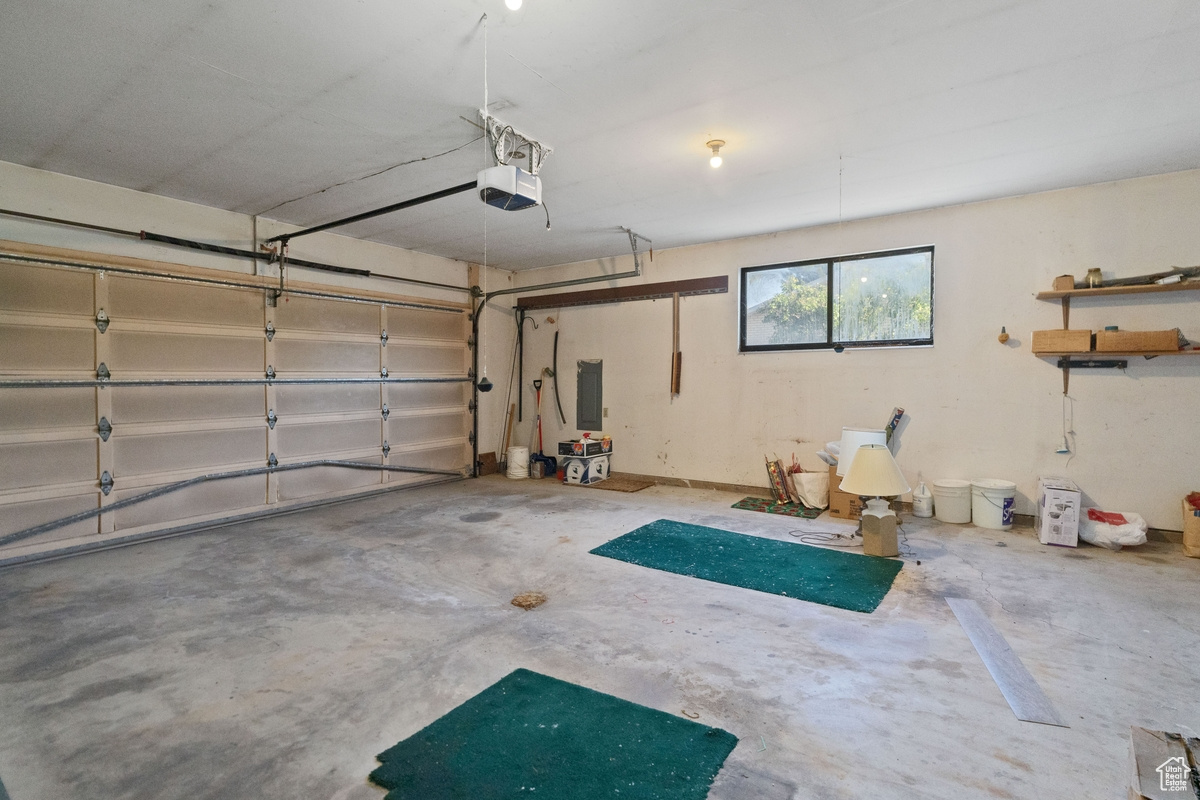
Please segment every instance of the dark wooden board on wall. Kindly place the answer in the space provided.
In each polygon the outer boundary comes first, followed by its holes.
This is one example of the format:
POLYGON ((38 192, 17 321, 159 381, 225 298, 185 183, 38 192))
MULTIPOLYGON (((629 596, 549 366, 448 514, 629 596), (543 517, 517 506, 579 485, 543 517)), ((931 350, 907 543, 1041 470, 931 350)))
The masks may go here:
POLYGON ((680 297, 728 292, 728 275, 609 288, 561 293, 517 298, 517 308, 528 310, 655 299, 669 298, 678 293, 680 297))

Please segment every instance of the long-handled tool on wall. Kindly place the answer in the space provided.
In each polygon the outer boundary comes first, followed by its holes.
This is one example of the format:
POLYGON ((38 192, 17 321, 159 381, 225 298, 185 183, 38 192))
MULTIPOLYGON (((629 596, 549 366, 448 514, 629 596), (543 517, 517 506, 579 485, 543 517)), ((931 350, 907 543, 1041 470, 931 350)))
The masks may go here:
POLYGON ((680 309, 679 303, 680 297, 679 292, 673 292, 673 336, 671 377, 670 392, 672 396, 676 396, 680 393, 681 367, 682 355, 679 348, 679 331, 680 309))
POLYGON ((544 455, 543 446, 541 416, 541 390, 543 382, 540 378, 533 381, 536 394, 536 422, 534 430, 536 436, 537 452, 529 457, 531 464, 539 463, 543 466, 543 475, 552 476, 557 472, 557 459, 544 455))

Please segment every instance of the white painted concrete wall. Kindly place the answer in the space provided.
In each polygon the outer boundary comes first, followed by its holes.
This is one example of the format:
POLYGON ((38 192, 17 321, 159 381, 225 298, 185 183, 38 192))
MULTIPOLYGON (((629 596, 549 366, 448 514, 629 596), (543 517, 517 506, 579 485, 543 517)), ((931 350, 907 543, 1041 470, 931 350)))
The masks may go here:
MULTIPOLYGON (((1106 277, 1131 276, 1200 262, 1200 170, 657 252, 644 273, 644 282, 728 274, 731 293, 681 300, 682 394, 673 400, 669 395, 671 301, 648 301, 537 312, 538 331, 527 330, 525 406, 531 406, 533 374, 550 364, 554 317, 561 332, 559 359, 566 426, 556 420, 552 397, 543 399, 543 428, 548 452, 557 440, 575 437, 575 366, 578 359, 604 359, 605 432, 613 435, 617 471, 766 486, 763 454, 789 459, 793 452, 806 468, 821 467, 813 452, 847 426, 882 426, 894 405, 908 410, 896 457, 909 481, 993 476, 1018 483, 1017 513, 1033 513, 1038 475, 1067 475, 1081 484, 1087 502, 1112 510, 1138 511, 1156 528, 1181 528, 1180 498, 1200 486, 1200 414, 1200 355, 1131 360, 1128 371, 1073 371, 1071 383, 1075 455, 1054 454, 1062 436, 1062 379, 1052 360, 1031 356, 1030 331, 1061 327, 1060 305, 1034 299, 1058 275, 1100 266, 1106 277), (933 243, 935 247, 935 344, 934 348, 738 354, 738 268, 933 243), (1005 346, 996 341, 1002 325, 1013 336, 1005 346)), ((1072 328, 1181 329, 1200 342, 1200 292, 1074 302, 1072 328)), ((630 258, 518 274, 518 282, 529 284, 631 268, 630 258)), ((528 415, 516 438, 521 445, 531 441, 528 415)))

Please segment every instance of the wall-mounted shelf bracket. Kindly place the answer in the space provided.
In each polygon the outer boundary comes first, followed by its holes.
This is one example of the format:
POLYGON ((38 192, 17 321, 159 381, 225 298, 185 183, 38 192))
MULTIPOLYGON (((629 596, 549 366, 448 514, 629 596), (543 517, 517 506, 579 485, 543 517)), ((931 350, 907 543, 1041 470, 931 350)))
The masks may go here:
POLYGON ((1123 359, 1117 360, 1089 359, 1075 359, 1067 357, 1060 357, 1057 363, 1057 367, 1065 369, 1071 368, 1084 369, 1126 369, 1128 365, 1128 361, 1123 359))

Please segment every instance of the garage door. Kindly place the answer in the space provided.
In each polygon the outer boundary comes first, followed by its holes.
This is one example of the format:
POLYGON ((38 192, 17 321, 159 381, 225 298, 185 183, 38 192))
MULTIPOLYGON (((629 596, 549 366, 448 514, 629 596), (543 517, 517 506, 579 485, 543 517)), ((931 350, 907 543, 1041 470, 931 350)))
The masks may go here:
POLYGON ((469 320, 464 306, 377 295, 355 298, 290 286, 280 297, 273 289, 221 285, 221 279, 159 268, 85 267, 82 260, 9 258, 0 263, 0 561, 383 489, 468 475, 472 461, 469 320))

